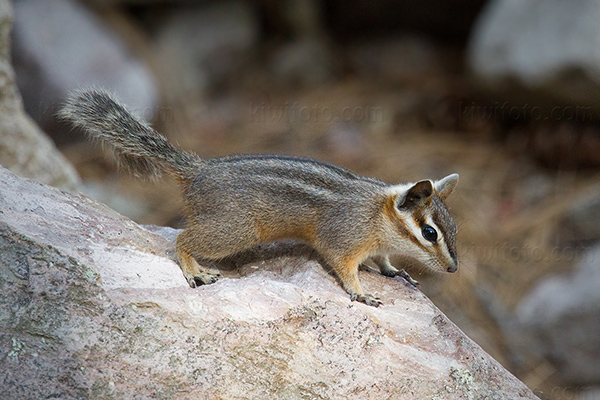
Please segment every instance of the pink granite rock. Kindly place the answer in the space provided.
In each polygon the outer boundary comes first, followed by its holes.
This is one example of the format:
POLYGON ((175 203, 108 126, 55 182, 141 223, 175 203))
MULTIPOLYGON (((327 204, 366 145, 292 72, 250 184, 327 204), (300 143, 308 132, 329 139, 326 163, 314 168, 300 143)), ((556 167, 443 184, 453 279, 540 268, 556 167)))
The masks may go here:
POLYGON ((378 309, 353 302, 307 247, 287 243, 262 246, 235 261, 240 268, 223 270, 224 277, 213 285, 190 289, 173 259, 174 230, 167 228, 148 230, 83 196, 71 194, 16 176, 0 167, 0 399, 48 398, 199 399, 536 399, 536 395, 467 337, 420 292, 406 283, 364 271, 360 277, 366 289, 382 298, 385 304, 378 309))

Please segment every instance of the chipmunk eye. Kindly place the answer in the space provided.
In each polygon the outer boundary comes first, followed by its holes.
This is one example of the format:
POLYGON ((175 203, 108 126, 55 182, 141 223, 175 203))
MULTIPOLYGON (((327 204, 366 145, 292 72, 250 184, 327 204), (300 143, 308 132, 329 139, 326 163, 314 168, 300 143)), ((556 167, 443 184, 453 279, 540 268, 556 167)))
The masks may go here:
POLYGON ((434 228, 429 225, 424 225, 422 229, 422 233, 424 238, 429 241, 433 243, 436 243, 437 239, 437 232, 434 228))

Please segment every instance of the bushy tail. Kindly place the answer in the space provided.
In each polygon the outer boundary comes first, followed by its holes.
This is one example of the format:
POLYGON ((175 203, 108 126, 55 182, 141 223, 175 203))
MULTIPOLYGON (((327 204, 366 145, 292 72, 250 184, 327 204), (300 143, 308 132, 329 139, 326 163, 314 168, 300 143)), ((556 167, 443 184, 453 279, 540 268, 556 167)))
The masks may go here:
POLYGON ((196 155, 179 149, 168 142, 165 137, 134 116, 107 92, 99 89, 90 89, 71 93, 65 105, 58 114, 64 119, 83 129, 90 137, 112 146, 120 164, 128 168, 134 175, 144 178, 158 178, 165 169, 173 173, 181 180, 191 179, 202 159, 196 155))

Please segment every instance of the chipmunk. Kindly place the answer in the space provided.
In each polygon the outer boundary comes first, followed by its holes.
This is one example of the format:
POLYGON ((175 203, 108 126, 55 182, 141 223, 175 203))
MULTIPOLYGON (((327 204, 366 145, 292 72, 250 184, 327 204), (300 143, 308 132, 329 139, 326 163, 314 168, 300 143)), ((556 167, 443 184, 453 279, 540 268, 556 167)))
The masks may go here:
POLYGON ((86 131, 90 137, 112 145, 119 161, 139 177, 157 177, 165 170, 173 174, 182 189, 189 226, 176 239, 177 253, 184 276, 191 287, 215 282, 219 275, 203 270, 193 255, 209 259, 220 259, 248 249, 261 243, 286 238, 297 239, 308 243, 330 264, 351 299, 376 307, 382 304, 380 299, 363 292, 358 277, 359 265, 370 258, 378 265, 382 274, 389 276, 399 275, 416 284, 404 270, 399 270, 390 264, 389 256, 395 254, 412 256, 433 271, 454 272, 458 269, 456 250, 456 225, 444 202, 458 183, 458 174, 452 174, 438 181, 424 180, 414 183, 388 184, 376 179, 361 176, 338 166, 302 157, 275 155, 236 155, 219 158, 202 158, 193 153, 176 148, 162 135, 134 116, 108 93, 98 89, 73 92, 59 115, 86 131))

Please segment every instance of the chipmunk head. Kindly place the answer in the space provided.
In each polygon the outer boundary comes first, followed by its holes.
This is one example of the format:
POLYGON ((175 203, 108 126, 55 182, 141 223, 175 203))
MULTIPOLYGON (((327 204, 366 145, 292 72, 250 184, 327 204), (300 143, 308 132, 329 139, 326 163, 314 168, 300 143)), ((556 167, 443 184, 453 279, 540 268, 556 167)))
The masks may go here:
POLYGON ((459 178, 458 174, 452 174, 438 181, 423 180, 413 184, 404 184, 391 187, 392 196, 388 206, 391 210, 388 214, 391 218, 394 239, 391 244, 392 249, 413 257, 429 268, 442 272, 455 272, 458 268, 458 264, 456 252, 456 238, 457 230, 455 221, 451 216, 444 202, 457 185, 459 178))

